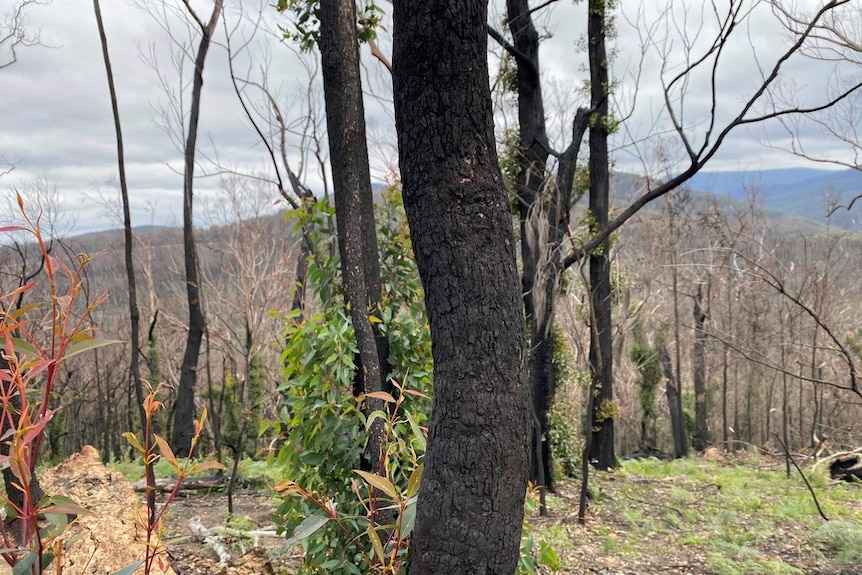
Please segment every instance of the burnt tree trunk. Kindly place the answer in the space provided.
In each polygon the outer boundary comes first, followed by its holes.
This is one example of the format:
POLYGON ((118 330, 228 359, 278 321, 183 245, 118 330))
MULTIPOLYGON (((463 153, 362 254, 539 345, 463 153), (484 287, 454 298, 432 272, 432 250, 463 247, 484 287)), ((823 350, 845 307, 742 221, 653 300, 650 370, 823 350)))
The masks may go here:
MULTIPOLYGON (((355 4, 341 0, 320 0, 320 46, 326 108, 328 138, 335 195, 336 221, 343 283, 359 352, 354 390, 357 395, 382 390, 391 391, 391 386, 386 385, 388 372, 388 342, 370 321, 371 314, 381 317, 379 312, 381 293, 379 263, 375 227, 357 42, 355 4)), ((366 457, 372 469, 378 472, 385 438, 384 422, 378 418, 369 430, 366 457)), ((366 399, 364 409, 367 414, 386 407, 381 399, 366 399)))
POLYGON ((541 510, 545 513, 544 494, 547 487, 554 491, 549 434, 548 412, 554 391, 553 348, 553 320, 555 287, 558 283, 558 272, 552 260, 548 215, 544 206, 548 203, 546 195, 554 193, 546 177, 546 163, 549 157, 539 65, 539 36, 533 24, 527 0, 507 0, 508 25, 513 37, 517 58, 519 141, 517 153, 518 175, 516 185, 521 239, 520 243, 522 267, 521 285, 528 339, 528 374, 532 398, 533 424, 531 453, 530 480, 539 487, 543 496, 541 510))
MULTIPOLYGON (((595 325, 591 331, 589 361, 596 390, 590 421, 593 435, 591 443, 590 459, 598 469, 606 470, 616 466, 614 439, 614 417, 612 328, 610 270, 610 241, 606 240, 589 257, 589 292, 595 325)), ((605 34, 606 21, 605 17, 606 3, 602 0, 589 0, 588 33, 591 106, 594 111, 590 120, 589 139, 589 178, 590 182, 589 207, 596 231, 601 230, 608 224, 610 167, 608 149, 608 101, 609 79, 605 34)))
POLYGON ((195 392, 199 355, 206 324, 201 299, 198 257, 194 231, 193 210, 193 192, 196 146, 203 82, 203 69, 215 29, 222 12, 223 0, 214 0, 213 10, 207 23, 200 22, 201 36, 195 62, 187 138, 184 151, 184 186, 183 231, 185 274, 189 319, 189 323, 176 400, 170 445, 177 457, 188 457, 191 449, 191 441, 194 434, 195 392))
MULTIPOLYGON (((515 43, 510 45, 496 32, 491 33, 513 56, 517 66, 519 127, 517 196, 519 211, 522 268, 521 283, 529 345, 528 371, 533 404, 533 438, 530 480, 539 486, 543 497, 546 489, 555 491, 548 412, 553 401, 556 386, 553 363, 555 308, 562 268, 561 246, 568 235, 574 175, 581 143, 587 127, 587 110, 579 110, 573 123, 572 142, 560 156, 557 177, 553 181, 545 169, 549 155, 539 64, 539 37, 532 20, 532 12, 526 0, 507 0, 508 24, 515 43)), ((542 496, 540 510, 544 514, 546 510, 542 496)))
POLYGON ((526 355, 523 316, 511 221, 496 152, 487 60, 487 0, 394 0, 393 82, 403 195, 419 272, 423 281, 433 345, 435 389, 428 444, 411 552, 410 575, 453 573, 510 575, 518 562, 529 457, 529 398, 524 369, 526 355))
POLYGON ((694 301, 694 327, 693 382, 695 394, 695 430, 693 444, 695 450, 702 451, 712 442, 708 423, 708 419, 706 395, 706 360, 705 356, 707 335, 704 327, 707 316, 703 309, 702 303, 703 299, 702 286, 698 285, 694 301))
POLYGON ((687 456, 688 452, 687 436, 682 407, 682 400, 676 380, 670 356, 664 342, 657 344, 657 350, 666 382, 666 394, 670 415, 675 457, 679 458, 687 456))
MULTIPOLYGON (((93 0, 94 11, 97 22, 108 84, 117 141, 118 169, 123 215, 124 245, 124 256, 127 281, 130 324, 130 376, 140 419, 140 432, 145 433, 146 416, 143 405, 144 397, 140 371, 141 346, 140 341, 140 314, 137 302, 137 287, 134 266, 132 229, 128 188, 125 167, 124 147, 118 101, 114 81, 107 40, 100 7, 99 0, 93 0)), ((151 521, 155 520, 155 492, 147 492, 147 506, 151 521)), ((154 481, 154 471, 150 465, 145 469, 149 482, 154 481)))

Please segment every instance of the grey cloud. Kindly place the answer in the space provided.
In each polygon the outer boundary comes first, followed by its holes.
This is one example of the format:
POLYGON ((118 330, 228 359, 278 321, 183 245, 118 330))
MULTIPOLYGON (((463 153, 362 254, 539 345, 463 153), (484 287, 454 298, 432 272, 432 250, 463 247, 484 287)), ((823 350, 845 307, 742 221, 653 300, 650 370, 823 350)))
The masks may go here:
MULTIPOLYGON (((0 180, 2 188, 20 186, 34 176, 47 175, 67 199, 67 209, 78 214, 79 229, 91 229, 108 224, 96 199, 97 186, 108 196, 116 175, 114 132, 101 53, 90 0, 57 0, 53 5, 32 10, 30 23, 41 28, 43 41, 54 48, 29 48, 20 53, 20 62, 0 72, 0 158, 16 159, 17 169, 0 180)), ((170 76, 167 42, 163 30, 146 15, 126 2, 111 0, 102 3, 121 109, 135 224, 175 222, 180 206, 182 156, 160 125, 154 107, 166 102, 155 73, 139 57, 153 45, 170 76)), ((243 171, 267 170, 266 154, 239 107, 229 81, 224 47, 213 46, 206 68, 199 149, 206 157, 217 155, 224 164, 243 171)), ((538 24, 554 35, 542 44, 542 63, 548 78, 555 78, 563 90, 575 90, 585 79, 586 56, 575 47, 585 30, 586 3, 561 2, 546 11, 538 24)), ((262 35, 250 55, 242 57, 237 69, 254 73, 269 59, 272 86, 293 119, 302 113, 307 73, 295 51, 279 42, 276 33, 262 35)), ((366 108, 373 139, 371 155, 376 177, 386 177, 385 166, 393 157, 394 132, 389 78, 363 47, 366 76, 366 108)), ((713 169, 743 169, 800 164, 793 156, 761 146, 762 140, 780 141, 781 131, 767 125, 760 130, 739 129, 708 168, 713 169)), ((720 80, 723 119, 738 110, 742 99, 760 79, 746 42, 729 46, 720 80)), ((653 57, 645 61, 636 109, 627 126, 637 137, 668 125, 661 113, 660 61, 653 57)), ((618 54, 613 68, 622 81, 617 93, 625 110, 633 88, 625 72, 633 70, 639 50, 637 31, 619 16, 618 54)), ((818 96, 825 67, 819 62, 801 59, 791 69, 801 97, 818 96)), ((773 59, 786 39, 757 20, 751 31, 763 63, 773 59)), ((710 110, 701 78, 692 84, 685 117, 692 128, 701 125, 710 110)), ((838 148, 815 126, 805 126, 803 134, 810 147, 831 153, 838 148)), ((215 194, 219 184, 217 176, 198 180, 199 194, 215 194)), ((502 0, 493 0, 491 22, 499 22, 504 10, 502 0)), ((266 4, 268 28, 274 32, 279 16, 266 4)), ((639 167, 624 151, 617 154, 621 166, 639 167)), ((309 170, 309 185, 321 190, 320 175, 309 170)), ((387 28, 380 43, 384 51, 390 50, 387 28)), ((323 118, 322 97, 314 97, 318 115, 323 118)), ((235 20, 237 13, 235 2, 226 14, 235 20)), ((574 105, 584 102, 576 95, 567 98, 574 105)), ((664 1, 655 3, 654 11, 666 5, 664 1)), ((623 2, 626 11, 635 4, 623 2)))

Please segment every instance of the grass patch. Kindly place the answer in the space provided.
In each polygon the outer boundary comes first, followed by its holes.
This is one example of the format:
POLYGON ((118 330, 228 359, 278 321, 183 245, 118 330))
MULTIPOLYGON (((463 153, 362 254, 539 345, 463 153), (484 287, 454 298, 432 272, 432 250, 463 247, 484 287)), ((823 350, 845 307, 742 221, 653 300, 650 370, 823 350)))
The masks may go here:
POLYGON ((665 561, 670 565, 687 565, 692 571, 725 575, 761 574, 796 575, 829 567, 829 563, 862 564, 862 526, 854 522, 862 508, 862 490, 857 485, 832 485, 822 470, 806 472, 826 513, 835 520, 825 524, 818 514, 810 494, 796 472, 787 479, 781 460, 770 460, 756 453, 730 455, 717 461, 706 461, 700 458, 666 461, 647 459, 627 461, 613 474, 593 474, 592 485, 601 495, 594 502, 593 514, 598 522, 590 525, 591 541, 602 554, 626 561, 634 566, 665 561))
MULTIPOLYGON (((238 467, 238 477, 247 481, 259 481, 263 483, 273 484, 280 480, 282 472, 277 467, 270 465, 265 461, 242 459, 238 467)), ((133 461, 111 461, 107 466, 111 471, 120 473, 128 480, 134 482, 144 477, 144 468, 140 459, 133 461)), ((176 472, 165 460, 159 459, 155 465, 154 471, 156 478, 177 478, 176 472)), ((233 462, 230 458, 226 458, 223 462, 229 473, 232 468, 233 462)), ((177 459, 180 466, 184 465, 185 459, 177 459)))
POLYGON ((856 565, 862 564, 862 526, 857 522, 834 520, 821 524, 812 535, 812 541, 835 554, 836 558, 840 563, 856 565))

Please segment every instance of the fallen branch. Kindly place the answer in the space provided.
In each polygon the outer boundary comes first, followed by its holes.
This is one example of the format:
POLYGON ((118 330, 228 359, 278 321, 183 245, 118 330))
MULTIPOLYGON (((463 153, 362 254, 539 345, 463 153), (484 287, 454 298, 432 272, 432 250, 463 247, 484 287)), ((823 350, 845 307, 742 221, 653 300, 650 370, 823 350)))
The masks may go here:
POLYGON ((259 547, 260 539, 264 537, 269 538, 282 538, 275 528, 268 529, 246 530, 225 527, 209 528, 204 525, 199 517, 193 517, 188 524, 189 531, 196 537, 202 539, 205 544, 209 545, 218 556, 220 564, 225 564, 231 560, 231 555, 224 543, 225 537, 229 537, 247 539, 251 539, 253 547, 259 547))
POLYGON ((808 480, 803 472, 791 455, 787 446, 781 438, 777 434, 773 434, 784 450, 785 456, 793 465, 797 470, 802 478, 810 493, 820 515, 826 522, 830 519, 826 516, 821 507, 814 491, 808 480))
MULTIPOLYGON (((226 484, 226 478, 210 477, 208 478, 187 478, 182 481, 179 489, 191 490, 212 489, 224 487, 226 484)), ((156 479, 154 487, 156 491, 164 493, 169 493, 173 491, 177 483, 177 479, 165 478, 156 479)), ((146 492, 147 487, 144 478, 133 483, 133 487, 136 492, 146 492)))
POLYGON ((847 456, 862 454, 862 447, 853 450, 840 452, 836 453, 824 458, 817 460, 812 466, 812 470, 816 468, 823 463, 830 463, 833 461, 841 458, 847 456))

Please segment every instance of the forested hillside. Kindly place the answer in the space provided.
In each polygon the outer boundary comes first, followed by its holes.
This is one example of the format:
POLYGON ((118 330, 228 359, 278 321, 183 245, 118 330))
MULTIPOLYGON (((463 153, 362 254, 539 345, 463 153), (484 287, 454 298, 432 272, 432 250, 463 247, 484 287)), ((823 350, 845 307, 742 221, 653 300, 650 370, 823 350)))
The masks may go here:
MULTIPOLYGON (((812 448, 825 437, 836 446, 851 447, 859 433, 858 414, 838 387, 849 385, 848 365, 839 344, 853 351, 862 297, 855 278, 862 251, 862 236, 799 220, 789 224, 785 217, 760 206, 682 191, 644 211, 620 232, 614 243, 615 357, 620 366, 617 391, 620 408, 617 439, 621 456, 646 448, 674 452, 664 384, 655 388, 645 417, 644 390, 633 349, 641 344, 674 356, 662 375, 681 379, 687 425, 694 427, 695 301, 704 310, 703 374, 707 396, 707 423, 713 441, 731 448, 754 444, 777 452, 777 433, 794 449, 812 448)), ((233 221, 199 231, 205 290, 212 299, 208 311, 212 318, 210 354, 201 371, 206 374, 202 389, 220 394, 225 384, 246 386, 246 356, 259 358, 269 399, 261 407, 263 417, 276 417, 280 403, 276 390, 282 379, 277 342, 293 300, 298 238, 285 212, 233 221), (251 348, 246 341, 246 323, 250 327, 251 348)), ((98 445, 105 458, 122 458, 122 431, 135 423, 129 381, 119 377, 127 348, 116 346, 103 349, 97 364, 84 357, 69 365, 70 376, 58 398, 59 418, 67 426, 49 457, 58 460, 88 444, 98 445)), ((142 314, 147 328, 147 361, 154 371, 144 376, 153 383, 163 379, 175 385, 184 328, 180 229, 159 228, 136 231, 142 314)), ((115 231, 56 239, 53 251, 71 266, 74 254, 90 254, 85 277, 89 294, 108 293, 108 299, 91 314, 101 336, 127 341, 126 290, 122 254, 122 233, 115 231)), ((565 408, 577 410, 585 398, 579 373, 586 371, 587 325, 582 282, 573 271, 567 276, 559 329, 565 343, 559 350, 561 361, 570 367, 561 382, 560 399, 574 402, 565 408)), ((23 252, 29 270, 39 265, 34 245, 4 246, 5 277, 14 279, 23 252)), ((238 398, 231 395, 213 412, 217 418, 234 417, 238 398)), ((628 188, 616 187, 618 197, 631 193, 628 188)), ((199 407, 209 407, 209 397, 203 397, 199 407)))
MULTIPOLYGON (((342 0, 135 0, 135 10, 97 1, 16 0, 0 9, 0 178, 9 195, 0 227, 0 464, 4 479, 0 558, 17 574, 82 569, 66 548, 81 538, 110 550, 140 543, 141 563, 110 566, 92 551, 92 569, 122 575, 169 571, 176 556, 163 534, 180 490, 217 489, 228 499, 224 529, 192 520, 188 528, 215 553, 223 573, 235 550, 262 537, 284 539, 283 551, 299 552, 285 572, 337 575, 532 574, 563 569, 565 551, 582 571, 606 572, 605 566, 574 561, 587 548, 632 555, 632 533, 705 555, 669 572, 731 574, 840 569, 858 559, 855 483, 830 490, 821 507, 817 491, 862 477, 862 350, 859 212, 860 6, 847 0, 627 3, 611 1, 394 0, 380 4, 342 0), (64 490, 89 483, 133 489, 96 458, 139 479, 142 500, 114 528, 87 524, 86 493, 64 490), (264 490, 275 499, 247 498, 273 525, 252 525, 234 512, 240 486, 264 490), (671 532, 647 520, 616 496, 659 507, 671 532), (80 215, 83 229, 116 228, 77 236, 67 216, 80 215), (812 171, 824 162, 841 171, 812 171)), ((666 572, 670 559, 664 544, 639 556, 634 572, 666 572)), ((251 571, 273 573, 274 551, 270 545, 251 571)), ((195 572, 177 559, 174 573, 195 572)))

